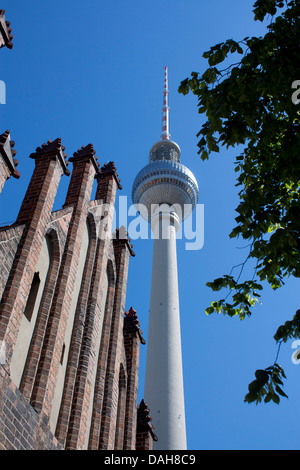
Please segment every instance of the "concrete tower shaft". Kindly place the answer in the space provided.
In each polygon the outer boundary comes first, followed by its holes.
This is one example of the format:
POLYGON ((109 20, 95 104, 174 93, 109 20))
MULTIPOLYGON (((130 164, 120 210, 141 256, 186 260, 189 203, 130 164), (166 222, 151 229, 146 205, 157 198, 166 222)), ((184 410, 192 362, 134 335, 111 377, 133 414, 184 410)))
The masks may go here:
POLYGON ((158 440, 154 445, 154 449, 167 450, 173 450, 186 449, 186 431, 181 347, 180 315, 177 268, 176 237, 176 231, 179 225, 179 221, 174 214, 170 221, 169 212, 154 216, 151 222, 153 233, 161 232, 161 224, 165 223, 165 231, 169 231, 164 238, 160 236, 154 240, 149 321, 145 388, 144 392, 145 400, 149 405, 158 440))

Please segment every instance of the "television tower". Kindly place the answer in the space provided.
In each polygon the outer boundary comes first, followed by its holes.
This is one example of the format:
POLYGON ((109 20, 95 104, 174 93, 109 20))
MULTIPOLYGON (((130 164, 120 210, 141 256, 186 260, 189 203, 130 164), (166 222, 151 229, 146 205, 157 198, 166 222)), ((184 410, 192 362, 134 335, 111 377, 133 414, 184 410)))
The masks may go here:
POLYGON ((176 244, 176 234, 182 221, 190 214, 197 203, 198 197, 198 184, 192 172, 186 167, 180 163, 180 147, 170 139, 169 129, 168 82, 168 68, 165 66, 165 75, 163 95, 163 120, 161 140, 154 144, 150 150, 149 163, 138 173, 133 184, 132 197, 133 202, 143 217, 150 222, 154 240, 148 339, 144 398, 151 410, 155 432, 158 437, 158 441, 154 443, 154 449, 167 450, 185 450, 187 445, 186 440, 186 431, 181 346, 176 244))

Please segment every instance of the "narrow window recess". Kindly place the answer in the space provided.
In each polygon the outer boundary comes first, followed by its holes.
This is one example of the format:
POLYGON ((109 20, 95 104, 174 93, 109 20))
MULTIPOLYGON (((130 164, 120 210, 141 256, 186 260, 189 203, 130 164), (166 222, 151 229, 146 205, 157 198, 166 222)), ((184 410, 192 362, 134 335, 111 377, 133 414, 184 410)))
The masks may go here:
POLYGON ((35 272, 33 278, 28 298, 24 312, 24 314, 28 321, 30 322, 32 317, 33 312, 38 293, 41 280, 40 279, 39 272, 35 272))
POLYGON ((63 343, 63 345, 61 355, 60 364, 63 365, 64 356, 65 352, 65 343, 63 343))

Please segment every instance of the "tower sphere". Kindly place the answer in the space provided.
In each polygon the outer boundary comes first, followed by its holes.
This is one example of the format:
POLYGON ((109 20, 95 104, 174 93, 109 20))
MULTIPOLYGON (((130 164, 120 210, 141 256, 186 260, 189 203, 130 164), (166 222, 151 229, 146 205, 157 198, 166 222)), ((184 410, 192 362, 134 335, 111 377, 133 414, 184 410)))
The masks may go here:
POLYGON ((154 144, 150 151, 150 163, 143 168, 137 175, 134 181, 132 191, 132 199, 134 204, 144 218, 150 221, 151 215, 154 205, 167 204, 173 208, 181 221, 190 215, 198 201, 198 185, 195 176, 187 167, 180 163, 180 148, 176 143, 169 140, 162 140, 154 144))

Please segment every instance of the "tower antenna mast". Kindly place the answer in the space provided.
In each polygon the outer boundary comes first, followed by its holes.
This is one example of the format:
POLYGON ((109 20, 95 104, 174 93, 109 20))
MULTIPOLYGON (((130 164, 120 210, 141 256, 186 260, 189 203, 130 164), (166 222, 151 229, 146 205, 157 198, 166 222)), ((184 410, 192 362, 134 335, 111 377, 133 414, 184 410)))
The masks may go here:
POLYGON ((170 109, 168 105, 168 96, 169 92, 168 87, 168 68, 166 65, 165 70, 164 86, 163 95, 163 115, 162 132, 161 139, 164 140, 168 140, 170 139, 169 128, 169 111, 170 109))

